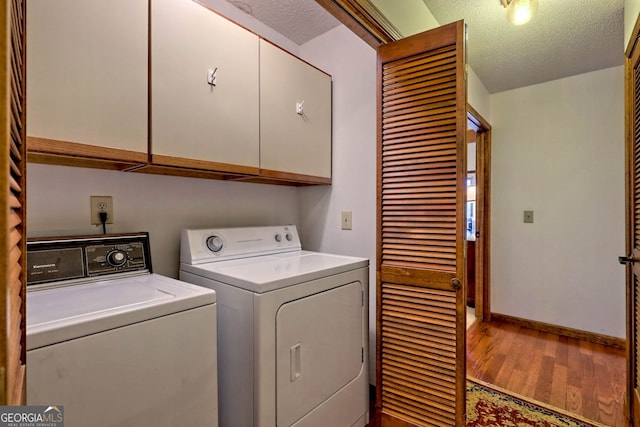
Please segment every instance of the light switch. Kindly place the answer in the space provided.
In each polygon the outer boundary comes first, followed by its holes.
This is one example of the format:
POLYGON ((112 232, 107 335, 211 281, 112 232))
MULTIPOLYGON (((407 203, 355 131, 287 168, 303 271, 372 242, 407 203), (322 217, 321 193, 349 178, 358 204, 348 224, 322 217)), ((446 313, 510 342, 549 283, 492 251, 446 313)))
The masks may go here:
POLYGON ((352 211, 342 211, 341 214, 341 218, 342 230, 352 230, 352 211))
POLYGON ((525 210, 524 213, 524 223, 533 223, 534 221, 534 211, 532 210, 525 210))

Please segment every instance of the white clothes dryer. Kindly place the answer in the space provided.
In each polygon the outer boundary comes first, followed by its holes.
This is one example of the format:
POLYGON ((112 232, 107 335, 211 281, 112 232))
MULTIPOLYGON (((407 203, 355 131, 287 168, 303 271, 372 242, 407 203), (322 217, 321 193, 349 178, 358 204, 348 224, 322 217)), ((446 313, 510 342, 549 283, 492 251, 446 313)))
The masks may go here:
POLYGON ((182 231, 180 280, 215 289, 218 300, 219 421, 221 427, 346 427, 367 425, 369 416, 368 344, 368 259, 303 251, 295 226, 287 226, 186 230, 182 231))
POLYGON ((63 407, 65 425, 69 427, 190 426, 217 426, 217 373, 216 296, 214 291, 152 273, 147 233, 137 234, 28 240, 27 338, 27 405, 58 405, 63 407))

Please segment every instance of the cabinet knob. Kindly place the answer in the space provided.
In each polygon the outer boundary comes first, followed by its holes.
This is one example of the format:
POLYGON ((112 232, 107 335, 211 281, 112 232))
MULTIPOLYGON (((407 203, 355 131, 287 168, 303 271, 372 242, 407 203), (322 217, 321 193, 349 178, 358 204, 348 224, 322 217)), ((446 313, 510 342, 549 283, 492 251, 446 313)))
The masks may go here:
POLYGON ((212 86, 216 86, 217 82, 217 68, 218 70, 217 66, 214 70, 209 69, 207 75, 207 80, 208 84, 212 86))
POLYGON ((619 263, 624 265, 625 264, 633 265, 636 260, 633 256, 633 254, 628 255, 630 256, 624 256, 618 257, 618 259, 619 263))

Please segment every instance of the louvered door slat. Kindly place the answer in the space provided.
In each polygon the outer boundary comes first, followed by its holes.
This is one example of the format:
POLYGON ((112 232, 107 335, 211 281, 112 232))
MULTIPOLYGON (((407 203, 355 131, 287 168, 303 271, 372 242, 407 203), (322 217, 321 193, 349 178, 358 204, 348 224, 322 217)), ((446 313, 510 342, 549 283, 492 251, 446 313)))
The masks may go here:
POLYGON ((2 208, 0 218, 7 237, 6 244, 0 249, 1 271, 5 274, 0 313, 1 322, 6 325, 0 347, 0 367, 4 381, 0 388, 0 404, 5 405, 25 404, 24 381, 26 353, 26 325, 24 313, 25 287, 26 278, 24 269, 25 261, 25 191, 24 172, 26 164, 24 137, 25 111, 24 89, 25 68, 24 45, 25 21, 25 0, 10 0, 0 5, 0 17, 6 30, 0 37, 4 47, 0 50, 4 65, 0 69, 0 95, 8 120, 2 121, 0 163, 3 169, 0 179, 5 189, 6 197, 2 199, 2 208))
POLYGON ((463 252, 463 227, 464 135, 466 123, 463 47, 463 24, 459 22, 381 47, 378 51, 379 112, 378 157, 378 237, 378 391, 377 402, 381 425, 462 426, 464 410, 464 313, 463 292, 456 280, 462 280, 463 252))
MULTIPOLYGON (((640 255, 640 53, 636 47, 627 64, 632 67, 630 75, 631 79, 626 82, 631 88, 630 93, 632 94, 628 100, 631 117, 628 123, 630 136, 628 142, 629 182, 628 191, 630 239, 631 243, 627 245, 628 253, 632 253, 636 260, 640 255)), ((640 391, 640 370, 638 354, 640 354, 640 338, 639 334, 640 322, 640 271, 637 261, 631 270, 630 281, 630 293, 629 304, 630 318, 632 319, 631 332, 629 336, 632 341, 629 346, 630 373, 629 378, 629 395, 633 396, 631 408, 633 408, 634 425, 640 425, 640 403, 638 399, 638 391, 640 391)))

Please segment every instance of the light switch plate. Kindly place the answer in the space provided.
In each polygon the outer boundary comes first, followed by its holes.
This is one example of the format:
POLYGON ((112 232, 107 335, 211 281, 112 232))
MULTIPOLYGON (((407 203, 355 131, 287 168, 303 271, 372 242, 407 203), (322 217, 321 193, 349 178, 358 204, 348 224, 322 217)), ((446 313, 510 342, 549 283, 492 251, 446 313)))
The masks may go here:
POLYGON ((533 223, 534 221, 534 211, 532 210, 525 210, 524 213, 524 223, 533 223))
POLYGON ((342 211, 341 214, 341 218, 342 230, 352 230, 352 211, 342 211))

